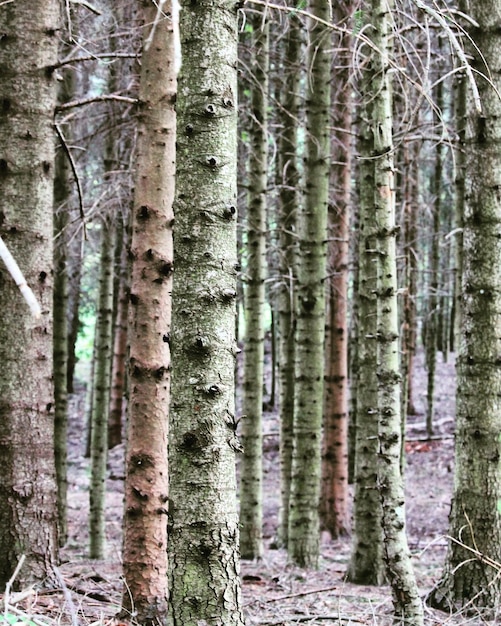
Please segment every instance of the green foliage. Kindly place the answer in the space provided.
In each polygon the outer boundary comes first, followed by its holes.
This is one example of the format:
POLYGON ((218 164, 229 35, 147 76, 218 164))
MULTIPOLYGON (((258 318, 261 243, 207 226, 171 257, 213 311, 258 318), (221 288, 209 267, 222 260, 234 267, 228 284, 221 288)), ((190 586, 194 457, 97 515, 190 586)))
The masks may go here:
POLYGON ((353 32, 354 34, 358 34, 362 29, 364 25, 365 18, 365 14, 363 10, 356 10, 353 15, 353 32))
POLYGON ((23 616, 14 615, 10 613, 2 613, 0 616, 0 624, 8 624, 13 626, 17 624, 24 626, 38 626, 27 617, 23 616))

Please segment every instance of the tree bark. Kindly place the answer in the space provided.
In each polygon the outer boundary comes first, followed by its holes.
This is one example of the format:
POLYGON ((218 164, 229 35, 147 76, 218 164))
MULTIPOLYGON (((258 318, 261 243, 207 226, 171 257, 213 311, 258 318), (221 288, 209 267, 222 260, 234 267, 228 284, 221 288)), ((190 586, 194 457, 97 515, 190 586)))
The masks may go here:
POLYGON ((237 9, 236 4, 218 0, 211 3, 184 3, 180 12, 181 49, 183 62, 179 78, 177 104, 177 166, 175 212, 176 216, 175 252, 176 264, 173 287, 172 346, 172 395, 169 443, 169 623, 176 626, 191 626, 204 623, 214 626, 243 626, 239 571, 239 535, 236 499, 235 452, 239 446, 235 433, 236 424, 234 402, 235 316, 237 258, 236 254, 237 58, 237 9))
POLYGON ((0 234, 19 265, 42 308, 41 319, 35 319, 14 282, 1 264, 0 271, 0 290, 3 307, 0 328, 0 361, 3 367, 0 382, 0 457, 2 470, 0 480, 0 586, 5 587, 23 554, 27 558, 14 584, 24 587, 33 582, 50 584, 56 582, 53 568, 56 563, 58 548, 55 465, 54 461, 53 332, 53 222, 54 146, 53 119, 56 102, 56 78, 50 68, 56 62, 60 24, 59 3, 53 0, 35 0, 29 3, 16 2, 0 5, 0 20, 2 24, 0 108, 0 234))
MULTIPOLYGON (((339 36, 333 84, 337 85, 334 113, 334 127, 338 130, 333 140, 332 154, 336 156, 331 168, 331 195, 333 199, 329 207, 329 252, 330 262, 329 273, 331 277, 327 284, 326 361, 322 464, 322 480, 320 504, 320 516, 322 528, 329 531, 333 538, 346 534, 349 528, 348 507, 348 329, 347 321, 348 303, 349 221, 351 198, 351 123, 352 87, 349 80, 351 64, 351 35, 345 34, 339 36)), ((341 23, 351 12, 351 1, 336 4, 334 11, 334 22, 341 23)))
MULTIPOLYGON (((290 561, 302 567, 317 567, 319 555, 319 507, 321 463, 321 433, 323 412, 325 301, 327 217, 330 157, 330 125, 331 45, 330 30, 315 19, 309 20, 308 65, 309 74, 306 108, 306 120, 305 199, 300 211, 298 237, 299 243, 297 324, 296 331, 293 450, 289 512, 288 548, 290 561)), ((330 4, 324 0, 312 0, 310 8, 311 14, 327 23, 331 19, 330 4)))
POLYGON ((90 545, 89 554, 92 559, 103 559, 105 554, 105 507, 107 456, 108 444, 107 440, 111 375, 113 300, 114 248, 114 231, 111 216, 102 219, 101 232, 101 246, 99 288, 95 335, 95 361, 93 377, 93 388, 91 420, 90 454, 91 475, 89 495, 90 507, 89 531, 90 545))
MULTIPOLYGON (((449 611, 464 608, 487 617, 494 615, 501 599, 501 582, 498 565, 501 561, 501 459, 499 389, 501 378, 499 347, 501 335, 501 279, 499 268, 501 261, 501 200, 499 194, 501 183, 501 104, 498 93, 486 80, 478 80, 482 111, 477 110, 469 101, 465 139, 465 198, 462 292, 462 334, 457 364, 457 404, 455 450, 455 481, 449 525, 450 539, 442 578, 429 596, 430 605, 449 611)), ((471 46, 472 64, 476 71, 485 73, 487 63, 490 78, 498 91, 501 87, 499 47, 501 43, 501 34, 497 26, 501 18, 499 2, 469 2, 469 14, 479 27, 468 22, 469 34, 476 47, 471 46)))
MULTIPOLYGON (((167 523, 168 475, 167 458, 168 410, 170 395, 170 334, 173 255, 172 235, 175 163, 175 111, 176 77, 174 55, 174 28, 172 19, 162 19, 152 28, 158 10, 152 3, 145 3, 143 10, 144 33, 139 96, 140 103, 131 247, 132 269, 129 324, 129 394, 126 471, 124 538, 124 574, 126 586, 123 595, 123 604, 126 610, 135 612, 136 618, 142 625, 164 623, 167 618, 167 523)), ((172 15, 172 6, 167 2, 162 9, 172 15)))
POLYGON ((301 73, 302 34, 299 21, 291 15, 284 43, 283 72, 287 78, 282 89, 282 104, 280 111, 281 132, 279 136, 278 163, 280 179, 279 188, 278 214, 279 270, 280 275, 277 299, 279 335, 279 370, 280 406, 279 410, 280 424, 280 486, 281 496, 279 514, 278 543, 286 548, 288 541, 288 525, 293 442, 294 380, 295 343, 296 273, 296 264, 297 244, 295 235, 299 195, 298 144, 298 122, 301 73))
POLYGON ((347 580, 359 584, 381 585, 385 581, 381 523, 381 505, 377 487, 378 421, 377 366, 377 301, 374 287, 377 279, 377 226, 374 213, 374 179, 372 119, 373 115, 372 71, 365 67, 360 81, 361 101, 358 121, 358 150, 360 157, 358 167, 359 186, 358 275, 357 360, 355 396, 356 396, 353 522, 353 537, 350 561, 347 572, 347 580))
POLYGON ((243 455, 240 467, 240 500, 241 556, 245 559, 261 558, 263 553, 262 526, 263 521, 262 502, 262 427, 264 355, 264 323, 266 260, 266 212, 268 156, 268 129, 267 125, 268 93, 268 65, 269 27, 263 12, 257 10, 250 18, 253 29, 251 69, 252 75, 250 129, 250 147, 248 181, 249 187, 247 217, 247 256, 245 268, 245 312, 246 326, 244 343, 243 392, 242 408, 243 412, 241 437, 243 448, 243 455))
POLYGON ((405 503, 401 463, 401 429, 399 328, 397 298, 396 228, 392 125, 393 124, 391 83, 389 78, 391 47, 390 23, 393 0, 372 0, 370 7, 372 28, 368 32, 378 52, 373 54, 370 66, 373 82, 373 115, 370 121, 373 133, 374 193, 374 212, 378 239, 377 276, 378 403, 378 488, 381 500, 383 538, 383 555, 387 574, 392 590, 395 618, 399 623, 419 626, 424 623, 423 608, 412 566, 405 529, 405 503))

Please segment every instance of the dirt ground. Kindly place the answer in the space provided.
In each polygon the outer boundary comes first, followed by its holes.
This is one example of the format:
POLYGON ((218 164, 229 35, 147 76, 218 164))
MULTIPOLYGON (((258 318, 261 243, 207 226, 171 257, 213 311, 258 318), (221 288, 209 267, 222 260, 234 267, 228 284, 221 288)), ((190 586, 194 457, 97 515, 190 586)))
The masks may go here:
MULTIPOLYGON (((322 536, 322 561, 319 571, 305 571, 288 566, 285 551, 268 548, 276 533, 279 498, 278 426, 275 414, 267 413, 265 419, 265 506, 265 522, 264 531, 267 548, 262 562, 242 562, 243 600, 247 625, 268 626, 366 624, 383 626, 391 624, 391 597, 389 588, 361 587, 346 583, 343 579, 350 553, 350 537, 334 540, 322 536)), ((30 615, 37 624, 55 623, 81 625, 113 624, 115 615, 119 609, 122 589, 120 560, 123 495, 123 445, 110 451, 107 504, 107 556, 105 561, 92 561, 87 558, 89 463, 84 457, 85 398, 81 394, 73 398, 70 422, 69 497, 69 542, 62 552, 63 562, 60 568, 62 590, 28 595, 22 602, 12 597, 9 609, 30 615)), ((423 596, 440 575, 445 552, 447 527, 453 476, 454 368, 452 357, 447 364, 438 356, 437 389, 435 396, 435 438, 428 442, 425 435, 426 375, 419 361, 414 382, 414 400, 416 414, 409 417, 407 431, 407 459, 406 480, 408 536, 416 572, 423 596)), ((426 609, 426 625, 482 624, 477 621, 426 609)))

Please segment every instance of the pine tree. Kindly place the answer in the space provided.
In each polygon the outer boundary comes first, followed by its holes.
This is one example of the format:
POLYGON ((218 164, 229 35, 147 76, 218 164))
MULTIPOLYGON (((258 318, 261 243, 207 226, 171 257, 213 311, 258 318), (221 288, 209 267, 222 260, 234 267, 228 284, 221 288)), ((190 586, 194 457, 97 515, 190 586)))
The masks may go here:
POLYGON ((494 85, 483 79, 478 81, 481 108, 469 99, 464 139, 465 161, 465 208, 463 230, 463 244, 461 338, 457 363, 457 398, 455 449, 455 481, 449 524, 450 539, 442 577, 429 597, 429 602, 434 606, 448 611, 463 608, 493 614, 501 599, 501 582, 498 565, 501 561, 501 520, 499 510, 501 499, 501 415, 499 409, 499 388, 500 374, 499 343, 501 324, 501 286, 499 268, 501 261, 501 200, 499 194, 501 163, 501 102, 499 98, 501 60, 499 54, 501 34, 497 26, 501 17, 499 2, 477 0, 469 3, 469 33, 475 45, 471 47, 473 70, 482 74, 488 74, 494 85))
POLYGON ((0 234, 18 263, 41 306, 41 316, 35 319, 2 263, 0 270, 0 290, 3 307, 0 328, 0 361, 3 367, 0 382, 1 445, 0 511, 0 586, 4 586, 10 579, 22 555, 26 556, 25 564, 16 580, 21 587, 31 582, 55 582, 53 568, 56 563, 58 546, 53 422, 54 407, 52 358, 53 352, 53 195, 55 148, 53 125, 57 82, 53 67, 57 60, 60 21, 59 4, 56 0, 35 0, 29 3, 16 2, 0 4, 0 21, 2 25, 0 106, 0 234))
MULTIPOLYGON (((156 23, 157 9, 152 3, 143 7, 144 41, 141 59, 140 104, 131 245, 132 269, 129 326, 129 393, 126 468, 124 541, 124 574, 126 586, 123 596, 123 604, 141 624, 154 624, 165 621, 167 614, 167 505, 168 495, 167 451, 168 415, 170 383, 170 327, 173 260, 172 237, 175 160, 175 109, 176 78, 174 46, 174 28, 172 19, 161 19, 156 23)), ((172 14, 171 6, 163 5, 163 10, 172 14)))
POLYGON ((237 57, 237 6, 218 0, 212 3, 184 3, 180 12, 182 66, 178 80, 176 192, 175 203, 176 227, 174 240, 175 262, 171 343, 173 364, 169 443, 169 621, 177 626, 207 623, 236 626, 243 625, 239 572, 239 535, 236 496, 235 451, 238 446, 234 403, 236 260, 237 57))
POLYGON ((311 14, 323 21, 309 20, 308 65, 309 75, 306 106, 306 121, 305 198, 298 219, 298 255, 297 286, 298 290, 295 365, 293 444, 288 541, 289 557, 293 563, 306 567, 317 567, 319 555, 319 520, 318 511, 320 492, 321 458, 321 432, 323 412, 325 303, 327 219, 330 155, 330 135, 329 118, 331 75, 331 60, 330 29, 323 24, 331 19, 329 3, 324 0, 313 0, 310 7, 311 14))
POLYGON ((266 238, 266 213, 268 154, 268 63, 269 27, 263 12, 257 11, 250 19, 253 27, 251 71, 252 75, 250 128, 249 181, 247 216, 247 253, 245 275, 245 310, 246 326, 244 343, 242 444, 244 449, 240 470, 241 481, 240 496, 241 558, 260 558, 263 552, 262 531, 262 424, 265 314, 266 238))

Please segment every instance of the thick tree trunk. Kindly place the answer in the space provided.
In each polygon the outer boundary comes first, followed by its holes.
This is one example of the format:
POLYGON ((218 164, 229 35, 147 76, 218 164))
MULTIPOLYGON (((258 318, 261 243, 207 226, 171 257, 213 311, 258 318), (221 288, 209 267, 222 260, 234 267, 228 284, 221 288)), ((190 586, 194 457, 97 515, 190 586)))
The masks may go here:
MULTIPOLYGON (((432 605, 449 611, 466 607, 472 611, 481 611, 483 615, 495 614, 501 600, 501 581, 498 565, 501 561, 501 458, 499 392, 501 377, 499 346, 501 335, 501 203, 499 192, 501 184, 501 104, 498 93, 483 79, 478 84, 483 111, 479 111, 470 104, 465 135, 465 165, 466 169, 462 297, 462 337, 457 365, 458 371, 454 490, 449 525, 450 540, 442 577, 428 599, 432 605)), ((501 34, 498 28, 501 18, 501 7, 497 1, 469 2, 469 13, 479 27, 473 27, 469 22, 470 35, 477 47, 471 50, 475 70, 485 72, 484 59, 489 68, 489 75, 498 91, 501 87, 499 48, 501 44, 501 34)))
POLYGON ((0 298, 3 304, 0 328, 0 361, 2 368, 0 379, 0 458, 2 470, 0 476, 0 587, 8 582, 23 554, 27 559, 15 583, 23 587, 32 582, 55 583, 53 570, 57 557, 57 496, 54 457, 53 406, 53 279, 53 208, 54 148, 53 119, 56 102, 56 79, 50 68, 57 61, 58 35, 60 26, 59 3, 53 0, 35 0, 29 3, 17 2, 0 5, 0 20, 2 27, 0 99, 2 103, 0 118, 0 234, 18 263, 41 306, 42 314, 38 320, 33 316, 14 282, 2 264, 0 268, 0 298))
MULTIPOLYGON (((123 557, 125 584, 123 603, 126 610, 133 610, 142 625, 164 623, 167 618, 167 512, 168 490, 167 445, 170 383, 170 327, 173 260, 172 237, 175 161, 175 111, 176 77, 174 57, 174 29, 172 20, 162 18, 151 33, 157 10, 154 5, 147 3, 143 10, 145 28, 140 81, 140 111, 136 163, 136 177, 132 224, 132 270, 129 324, 129 392, 125 498, 124 549, 123 557)), ((171 7, 166 3, 162 9, 170 13, 171 7)))
POLYGON ((296 250, 297 244, 295 234, 297 217, 299 176, 297 151, 299 100, 301 69, 302 38, 299 21, 291 15, 284 44, 283 72, 287 78, 282 89, 282 106, 280 110, 280 120, 282 127, 279 137, 278 164, 280 178, 278 212, 279 269, 280 277, 277 300, 278 308, 279 341, 280 427, 280 484, 281 496, 279 516, 278 542, 286 548, 288 540, 288 522, 292 461, 293 435, 295 335, 296 279, 296 250))
MULTIPOLYGON (((306 108, 306 125, 307 129, 305 169, 306 186, 304 203, 300 210, 298 234, 299 243, 297 324, 296 331, 293 450, 289 515, 288 551, 291 562, 304 567, 317 567, 319 555, 319 507, 321 463, 321 435, 323 411, 326 260, 327 216, 330 158, 330 126, 331 46, 330 30, 312 18, 309 22, 308 62, 309 75, 306 108)), ((310 8, 311 13, 325 22, 331 19, 329 3, 324 0, 312 0, 310 8)))
POLYGON ((249 182, 245 276, 245 314, 246 326, 244 343, 242 443, 244 451, 240 467, 240 505, 241 557, 248 559, 261 558, 263 553, 262 528, 262 420, 263 398, 265 285, 266 269, 266 210, 268 158, 268 130, 267 126, 268 92, 268 51, 269 41, 268 24, 261 11, 256 11, 251 20, 253 31, 251 68, 252 78, 250 129, 249 182))
POLYGON ((234 403, 235 313, 237 257, 236 253, 237 87, 237 5, 216 0, 213 4, 184 2, 180 12, 181 46, 183 62, 179 79, 177 103, 177 146, 175 268, 173 291, 172 346, 172 394, 169 442, 169 623, 176 626, 204 625, 243 626, 239 571, 239 534, 236 496, 235 451, 239 446, 235 434, 236 423, 234 403))

